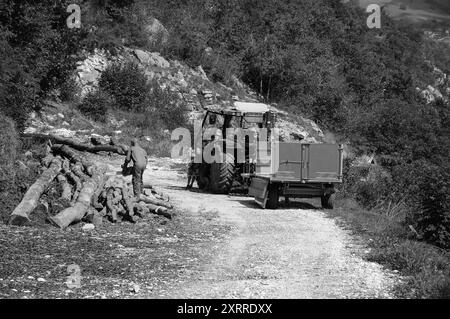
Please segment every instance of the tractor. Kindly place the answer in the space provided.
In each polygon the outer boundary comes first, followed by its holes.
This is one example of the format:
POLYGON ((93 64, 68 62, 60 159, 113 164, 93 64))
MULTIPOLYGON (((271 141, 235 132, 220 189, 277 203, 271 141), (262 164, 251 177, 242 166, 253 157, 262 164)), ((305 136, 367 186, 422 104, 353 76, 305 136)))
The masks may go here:
POLYGON ((250 140, 248 137, 244 140, 238 140, 233 136, 227 136, 227 129, 233 128, 247 130, 265 128, 270 132, 274 127, 276 119, 276 112, 272 111, 268 105, 260 103, 253 103, 235 102, 234 107, 227 109, 220 109, 206 108, 206 113, 202 122, 202 151, 208 144, 217 143, 223 155, 223 161, 208 163, 203 159, 199 169, 199 178, 197 178, 197 183, 200 189, 223 194, 229 193, 232 189, 245 192, 249 186, 248 181, 243 178, 243 174, 252 174, 255 170, 254 154, 251 154, 250 140), (240 151, 244 155, 244 159, 238 155, 240 151), (237 158, 241 158, 240 162, 237 158), (213 133, 208 134, 208 131, 213 133), (232 149, 227 149, 231 146, 232 149))

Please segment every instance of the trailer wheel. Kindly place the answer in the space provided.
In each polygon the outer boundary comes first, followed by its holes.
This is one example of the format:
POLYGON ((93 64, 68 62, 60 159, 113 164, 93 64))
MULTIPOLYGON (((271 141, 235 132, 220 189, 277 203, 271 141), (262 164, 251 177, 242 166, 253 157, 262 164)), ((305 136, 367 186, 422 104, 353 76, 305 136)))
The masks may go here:
POLYGON ((325 194, 321 196, 321 204, 323 209, 333 209, 334 207, 334 195, 332 194, 325 194))
POLYGON ((273 186, 269 186, 267 202, 266 203, 266 208, 271 209, 277 209, 279 204, 279 192, 277 187, 273 186))

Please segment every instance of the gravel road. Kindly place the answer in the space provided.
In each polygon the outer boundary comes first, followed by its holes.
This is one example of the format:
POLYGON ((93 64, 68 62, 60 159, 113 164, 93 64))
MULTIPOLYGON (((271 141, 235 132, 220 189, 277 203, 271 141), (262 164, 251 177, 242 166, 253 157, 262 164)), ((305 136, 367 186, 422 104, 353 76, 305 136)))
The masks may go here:
POLYGON ((188 280, 176 287, 170 295, 176 298, 393 298, 392 289, 399 278, 378 264, 363 260, 363 255, 368 251, 357 237, 353 236, 334 219, 328 217, 320 208, 307 203, 298 202, 283 206, 277 210, 264 210, 255 204, 251 198, 238 196, 216 195, 184 190, 185 174, 170 168, 167 159, 153 159, 149 168, 144 175, 144 179, 164 189, 175 205, 184 209, 186 214, 198 215, 203 211, 214 212, 220 223, 231 225, 232 231, 215 251, 214 257, 186 275, 188 280))

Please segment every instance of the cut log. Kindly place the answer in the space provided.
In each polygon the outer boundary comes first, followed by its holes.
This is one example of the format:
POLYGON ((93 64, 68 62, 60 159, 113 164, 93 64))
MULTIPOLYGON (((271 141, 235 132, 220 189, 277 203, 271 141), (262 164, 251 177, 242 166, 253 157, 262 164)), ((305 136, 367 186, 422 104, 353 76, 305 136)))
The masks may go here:
POLYGON ((153 195, 159 199, 167 202, 170 201, 170 197, 164 193, 160 190, 155 188, 152 188, 151 191, 153 195))
POLYGON ((79 165, 81 164, 83 170, 90 176, 92 176, 93 172, 92 171, 94 167, 93 163, 87 160, 85 157, 81 156, 75 152, 72 148, 66 145, 58 144, 56 144, 52 146, 52 151, 55 155, 57 154, 67 159, 73 164, 79 165))
POLYGON ((34 137, 47 139, 54 143, 67 145, 79 151, 84 151, 92 153, 105 152, 110 152, 115 153, 121 155, 126 155, 126 150, 123 145, 95 145, 95 146, 87 144, 80 143, 68 138, 63 138, 55 135, 39 134, 24 134, 24 137, 34 137))
POLYGON ((106 204, 101 211, 99 213, 100 217, 102 217, 102 218, 107 216, 107 209, 106 204))
POLYGON ((115 188, 111 187, 107 189, 106 199, 107 197, 106 201, 107 215, 109 215, 113 223, 117 222, 117 211, 115 207, 113 202, 114 200, 114 189, 115 188))
POLYGON ((79 177, 74 174, 73 172, 69 171, 66 174, 69 179, 70 180, 71 180, 75 187, 71 201, 71 202, 73 205, 76 201, 78 197, 82 187, 82 183, 79 177))
POLYGON ((104 206, 100 203, 99 199, 104 189, 105 183, 111 179, 111 176, 105 176, 105 178, 102 178, 97 186, 97 188, 93 194, 91 203, 94 208, 101 210, 103 207, 104 206))
POLYGON ((158 199, 160 199, 166 201, 170 201, 170 197, 162 192, 162 191, 156 188, 152 185, 149 183, 144 183, 143 185, 143 189, 147 190, 146 196, 147 195, 149 190, 153 195, 157 195, 158 199))
POLYGON ((64 229, 71 224, 75 222, 81 221, 84 216, 87 212, 90 206, 92 198, 98 186, 103 184, 106 177, 106 167, 97 167, 94 171, 93 177, 86 181, 83 185, 83 187, 74 206, 66 209, 54 216, 48 218, 51 223, 62 229, 64 229))
POLYGON ((83 169, 83 167, 81 163, 77 162, 77 163, 71 165, 71 171, 83 182, 88 180, 89 179, 88 175, 84 174, 83 169))
POLYGON ((147 204, 152 204, 157 206, 161 206, 170 209, 174 208, 173 207, 171 204, 164 201, 159 200, 157 199, 153 199, 149 197, 141 195, 139 199, 139 200, 144 202, 147 204))
POLYGON ((41 163, 43 167, 48 168, 48 167, 53 159, 54 157, 53 155, 50 154, 46 155, 43 159, 42 157, 41 163))
POLYGON ((149 207, 148 209, 145 205, 145 203, 135 203, 134 208, 134 213, 142 218, 150 212, 149 207))
POLYGON ((60 198, 57 199, 50 202, 50 211, 52 215, 55 215, 59 213, 65 209, 71 206, 70 200, 60 198))
POLYGON ((101 187, 99 186, 95 192, 92 199, 92 206, 99 211, 103 209, 106 204, 106 192, 105 187, 109 187, 113 181, 115 177, 114 176, 110 176, 101 187))
POLYGON ((122 192, 122 203, 124 207, 127 214, 131 217, 134 215, 134 201, 132 197, 131 198, 130 193, 125 183, 124 183, 121 190, 122 192))
POLYGON ((124 154, 125 156, 126 154, 129 149, 129 147, 128 146, 124 144, 118 143, 115 139, 111 138, 109 143, 111 146, 115 146, 121 148, 123 150, 124 154))
POLYGON ((146 206, 152 213, 163 216, 169 219, 172 219, 172 215, 168 210, 167 208, 151 204, 146 203, 146 206))
POLYGON ((102 224, 102 217, 98 211, 93 208, 89 208, 89 209, 86 215, 84 216, 83 221, 85 222, 94 224, 96 227, 102 224))
POLYGON ((57 179, 61 187, 62 191, 61 198, 66 200, 70 201, 72 196, 72 188, 70 184, 68 183, 67 179, 64 174, 59 174, 57 177, 57 179))
POLYGON ((153 189, 153 185, 149 183, 143 183, 142 187, 145 189, 145 188, 148 189, 153 189))
POLYGON ((100 139, 101 138, 97 137, 92 136, 90 139, 92 145, 96 146, 101 145, 103 144, 100 139))
POLYGON ((28 190, 25 194, 22 200, 12 213, 8 223, 11 225, 18 225, 18 226, 26 224, 30 222, 29 214, 35 209, 39 202, 39 199, 42 195, 59 173, 61 171, 62 165, 61 160, 55 157, 50 164, 48 169, 46 169, 36 181, 28 190))

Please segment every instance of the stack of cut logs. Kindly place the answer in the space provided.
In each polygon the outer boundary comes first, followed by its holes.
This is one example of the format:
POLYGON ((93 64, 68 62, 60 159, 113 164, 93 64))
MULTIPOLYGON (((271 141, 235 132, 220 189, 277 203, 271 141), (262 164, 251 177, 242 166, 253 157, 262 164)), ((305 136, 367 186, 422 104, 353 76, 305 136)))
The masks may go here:
POLYGON ((133 222, 149 213, 161 215, 170 219, 172 206, 169 202, 169 198, 160 191, 149 185, 144 185, 143 193, 137 198, 133 194, 131 185, 121 176, 113 175, 108 175, 106 166, 94 164, 85 157, 83 153, 79 154, 75 150, 94 153, 101 152, 110 152, 123 155, 127 152, 126 146, 112 143, 108 145, 101 145, 92 141, 96 145, 82 144, 66 139, 55 136, 38 136, 49 140, 49 153, 43 160, 44 171, 36 181, 28 190, 20 203, 12 213, 9 221, 9 225, 25 225, 31 222, 30 216, 40 203, 40 198, 56 178, 61 190, 61 197, 45 205, 52 208, 47 218, 51 224, 63 229, 72 224, 82 221, 96 224, 101 223, 104 218, 112 222, 128 221, 133 222))

